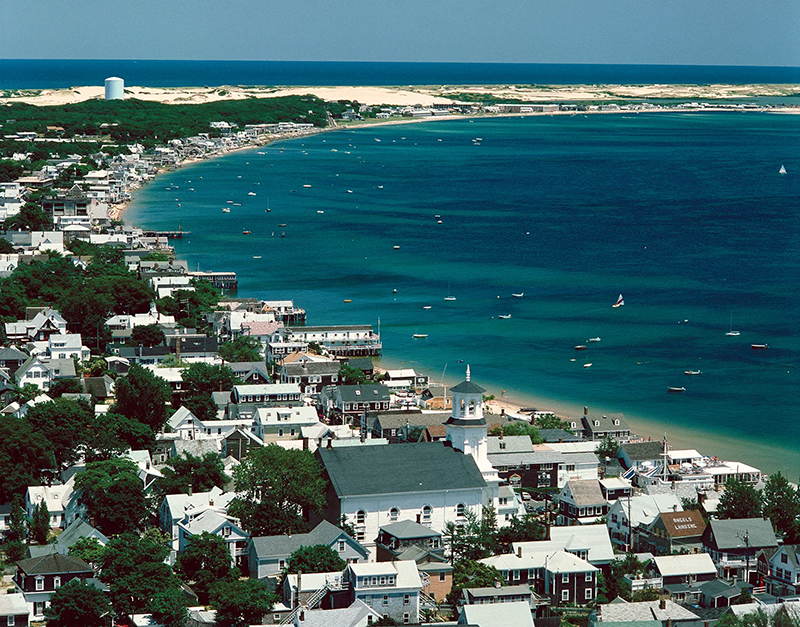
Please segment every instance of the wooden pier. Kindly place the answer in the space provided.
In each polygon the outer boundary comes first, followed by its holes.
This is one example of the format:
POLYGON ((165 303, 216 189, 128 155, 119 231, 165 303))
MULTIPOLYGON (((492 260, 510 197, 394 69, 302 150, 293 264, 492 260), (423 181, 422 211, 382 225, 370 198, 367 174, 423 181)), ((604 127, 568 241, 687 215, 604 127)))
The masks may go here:
POLYGON ((166 231, 144 230, 142 235, 145 237, 165 237, 169 239, 180 239, 191 234, 191 231, 176 230, 178 231, 166 231))

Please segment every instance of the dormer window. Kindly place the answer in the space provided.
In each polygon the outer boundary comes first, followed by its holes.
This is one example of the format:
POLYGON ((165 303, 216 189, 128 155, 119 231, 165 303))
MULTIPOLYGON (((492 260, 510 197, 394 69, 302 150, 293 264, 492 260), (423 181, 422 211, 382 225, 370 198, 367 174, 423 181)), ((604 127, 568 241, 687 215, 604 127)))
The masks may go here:
POLYGON ((355 393, 358 396, 362 395, 361 394, 361 390, 357 389, 356 388, 355 393))
POLYGON ((500 441, 502 442, 499 442, 499 447, 501 450, 505 450, 506 448, 506 444, 504 441, 500 441))
POLYGON ((619 426, 620 422, 618 419, 614 419, 613 423, 615 426, 619 426))
POLYGON ((397 507, 392 507, 389 511, 389 518, 391 522, 395 522, 398 520, 400 511, 397 507))
POLYGON ((600 421, 596 420, 593 422, 594 426, 600 426, 600 421))

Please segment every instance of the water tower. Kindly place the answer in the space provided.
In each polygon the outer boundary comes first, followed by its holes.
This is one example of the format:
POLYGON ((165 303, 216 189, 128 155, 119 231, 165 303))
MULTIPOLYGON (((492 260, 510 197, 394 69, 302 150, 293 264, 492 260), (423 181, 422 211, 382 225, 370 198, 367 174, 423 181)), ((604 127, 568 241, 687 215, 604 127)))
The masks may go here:
POLYGON ((105 100, 124 99, 124 79, 117 77, 112 77, 105 79, 105 100))

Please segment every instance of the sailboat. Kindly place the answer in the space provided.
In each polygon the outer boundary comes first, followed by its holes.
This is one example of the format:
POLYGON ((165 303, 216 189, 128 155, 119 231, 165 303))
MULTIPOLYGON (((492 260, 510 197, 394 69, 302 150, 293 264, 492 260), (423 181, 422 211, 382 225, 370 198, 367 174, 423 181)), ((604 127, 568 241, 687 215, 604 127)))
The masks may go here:
POLYGON ((451 285, 449 281, 448 283, 448 295, 443 299, 446 301, 455 301, 456 297, 451 295, 450 285, 451 285))
POLYGON ((624 301, 623 296, 621 293, 618 298, 614 304, 612 306, 613 308, 617 308, 623 306, 624 306, 624 301))
POLYGON ((732 313, 731 315, 730 324, 730 328, 729 332, 726 332, 725 336, 732 337, 739 336, 740 332, 737 330, 733 330, 732 327, 732 313))
POLYGON ((779 174, 786 174, 787 172, 784 165, 781 165, 780 169, 779 170, 779 174))

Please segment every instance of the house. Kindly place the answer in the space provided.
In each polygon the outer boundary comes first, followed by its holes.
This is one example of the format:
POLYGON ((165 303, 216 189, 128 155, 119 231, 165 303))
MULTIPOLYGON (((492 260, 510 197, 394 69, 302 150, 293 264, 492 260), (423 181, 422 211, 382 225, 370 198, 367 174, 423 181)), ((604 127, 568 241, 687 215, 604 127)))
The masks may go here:
POLYGON ((243 384, 252 385, 257 385, 271 383, 271 379, 265 362, 236 362, 225 364, 232 369, 234 374, 243 384))
POLYGON ((600 487, 604 497, 610 504, 621 498, 626 498, 632 496, 632 486, 630 482, 619 477, 606 477, 600 480, 600 487))
POLYGON ((549 450, 514 451, 504 450, 503 451, 489 454, 489 460, 498 473, 499 477, 514 487, 543 488, 550 488, 561 487, 567 482, 566 469, 566 456, 561 452, 549 450))
POLYGON ((119 348, 118 353, 119 357, 127 360, 128 364, 135 363, 141 365, 152 365, 162 363, 174 355, 172 351, 168 346, 159 345, 150 347, 142 346, 124 346, 119 348))
POLYGON ((313 326, 285 327, 281 331, 284 341, 289 343, 300 342, 309 344, 313 342, 317 344, 326 352, 338 358, 349 357, 364 357, 381 356, 382 346, 380 335, 374 332, 371 325, 341 325, 339 326, 313 326))
POLYGON ((5 323, 6 338, 9 343, 16 344, 32 341, 45 341, 53 333, 67 333, 67 322, 58 311, 48 308, 26 308, 26 320, 5 323))
POLYGON ((65 483, 55 485, 29 486, 26 492, 25 509, 28 517, 32 518, 36 506, 43 502, 47 505, 50 516, 50 526, 55 528, 59 527, 65 528, 78 518, 85 514, 85 505, 81 504, 80 492, 74 489, 75 474, 73 474, 65 483))
POLYGON ((545 553, 549 551, 561 550, 572 554, 599 568, 606 566, 613 560, 615 556, 606 526, 601 524, 586 525, 567 527, 550 527, 550 540, 519 542, 512 543, 512 548, 515 554, 524 558, 531 555, 545 553))
POLYGON ((385 381, 388 387, 392 389, 401 389, 410 390, 419 389, 427 386, 429 377, 426 375, 417 373, 412 369, 390 369, 385 371, 385 381))
POLYGON ((558 506, 559 512, 557 518, 557 524, 561 526, 592 524, 608 512, 609 505, 602 493, 600 482, 596 480, 568 481, 554 500, 558 506))
POLYGON ((683 511, 682 505, 677 497, 671 494, 656 494, 654 495, 642 495, 624 499, 620 499, 611 505, 608 511, 606 523, 609 530, 612 542, 625 549, 631 548, 635 551, 639 544, 639 537, 640 531, 646 531, 660 513, 667 512, 679 512, 683 511))
POLYGON ((768 593, 778 597, 786 597, 800 595, 800 544, 782 545, 777 550, 763 549, 758 554, 758 571, 768 593), (767 567, 762 569, 762 562, 767 567))
POLYGON ((627 442, 620 445, 618 452, 618 457, 623 466, 627 469, 633 469, 637 473, 644 473, 652 471, 662 466, 665 459, 664 454, 664 444, 660 441, 645 441, 641 442, 627 442))
POLYGON ((404 519, 410 519, 439 532, 443 531, 446 522, 463 520, 468 510, 480 515, 486 483, 473 457, 441 443, 411 443, 402 446, 390 445, 321 448, 315 453, 323 465, 328 483, 324 518, 333 523, 338 522, 343 515, 355 527, 356 539, 373 551, 381 526, 404 519))
POLYGON ((183 552, 187 548, 191 538, 206 533, 223 538, 227 544, 231 557, 231 564, 237 566, 241 565, 247 553, 249 534, 242 529, 238 520, 232 517, 210 508, 196 515, 189 514, 177 524, 178 530, 178 551, 183 552))
POLYGON ((447 412, 424 412, 416 410, 391 410, 384 412, 368 412, 366 416, 366 423, 363 427, 371 430, 373 437, 384 438, 391 443, 414 441, 419 441, 421 433, 425 431, 425 427, 444 425, 451 413, 447 412))
POLYGON ((702 547, 702 537, 707 524, 699 510, 687 510, 679 512, 660 512, 651 524, 639 535, 639 547, 656 555, 669 554, 676 552, 698 553, 702 547))
MULTIPOLYGON (((479 588, 464 588, 459 602, 460 605, 487 605, 502 603, 502 604, 524 602, 532 609, 539 605, 539 599, 531 590, 529 586, 521 585, 515 585, 511 586, 498 586, 479 588)), ((495 608, 502 612, 507 608, 504 604, 503 608, 495 608)))
POLYGON ((403 624, 418 623, 420 613, 420 593, 422 586, 422 581, 415 562, 411 560, 403 561, 349 564, 343 574, 343 578, 349 585, 349 604, 359 600, 382 615, 386 615, 403 624))
POLYGON ((356 600, 353 604, 348 607, 333 609, 302 609, 295 615, 291 624, 295 627, 367 627, 377 623, 384 617, 381 613, 369 607, 360 600, 356 600))
POLYGON ((202 337, 177 337, 174 342, 174 346, 170 346, 170 349, 175 351, 176 357, 181 360, 190 363, 219 363, 220 361, 217 355, 219 346, 216 338, 202 337))
POLYGON ((324 416, 331 420, 345 424, 358 424, 363 412, 385 411, 389 409, 390 401, 390 391, 386 386, 379 384, 369 384, 365 385, 346 385, 328 386, 321 389, 320 402, 324 416))
POLYGON ((11 627, 27 627, 29 620, 30 609, 23 594, 20 593, 0 594, 0 625, 11 627))
POLYGON ((251 449, 265 446, 264 441, 254 434, 248 429, 236 428, 222 439, 221 448, 221 455, 223 459, 230 457, 238 461, 243 460, 249 453, 251 449))
POLYGON ((264 407, 289 404, 301 402, 301 393, 298 384, 285 384, 234 385, 231 394, 231 401, 236 404, 245 403, 256 403, 264 407))
POLYGON ((374 375, 374 365, 372 359, 369 357, 353 357, 344 361, 352 368, 357 369, 362 371, 367 379, 368 380, 372 380, 374 375))
POLYGON ((90 357, 90 350, 86 347, 82 345, 82 339, 80 334, 63 333, 51 333, 47 339, 39 342, 33 342, 32 346, 36 349, 31 351, 32 354, 41 354, 45 357, 53 359, 74 359, 80 362, 88 361, 90 357))
POLYGON ((109 376, 105 374, 98 377, 84 377, 80 380, 85 394, 90 395, 97 403, 105 403, 114 397, 114 393, 115 381, 109 376))
POLYGON ((278 577, 284 569, 290 555, 303 546, 325 545, 336 551, 337 555, 347 563, 357 563, 369 561, 369 551, 357 541, 337 526, 324 520, 308 533, 285 535, 255 537, 250 539, 248 545, 248 564, 251 578, 262 579, 269 577, 278 577))
POLYGON ((658 556, 653 559, 657 572, 662 578, 665 587, 671 584, 691 584, 708 581, 716 578, 716 567, 708 554, 702 553, 698 554, 658 556))
POLYGON ((94 538, 103 546, 107 545, 109 540, 105 535, 88 522, 82 518, 75 518, 58 537, 56 544, 58 552, 63 554, 67 554, 70 547, 83 538, 94 538))
POLYGON ((622 414, 600 415, 589 415, 586 407, 583 416, 581 420, 583 429, 583 433, 590 441, 598 441, 607 436, 619 441, 627 441, 630 437, 630 427, 622 414))
POLYGON ((158 509, 159 528, 172 538, 172 550, 178 550, 179 544, 178 524, 183 521, 188 520, 207 510, 213 510, 221 514, 226 514, 228 505, 235 495, 231 492, 225 492, 216 486, 207 492, 194 493, 190 488, 189 494, 171 494, 164 497, 158 509))
POLYGON ((469 625, 477 627, 507 627, 512 625, 516 627, 534 627, 533 616, 527 601, 514 601, 502 604, 502 608, 493 607, 493 604, 466 604, 461 607, 457 625, 469 625))
POLYGON ((597 592, 597 576, 599 569, 593 566, 586 561, 572 554, 562 551, 558 551, 549 557, 544 566, 545 576, 545 591, 554 605, 585 605, 593 602, 597 592))
POLYGON ((44 619, 44 610, 49 604, 50 599, 54 592, 74 578, 85 580, 94 577, 94 572, 91 566, 79 559, 55 552, 41 556, 19 561, 16 565, 16 572, 12 578, 17 592, 22 594, 29 609, 30 618, 39 621, 44 619))
POLYGON ((21 387, 27 384, 32 384, 43 390, 48 390, 57 379, 76 378, 75 365, 72 359, 50 359, 42 357, 30 357, 15 373, 16 384, 21 387))
POLYGON ((418 402, 424 409, 433 410, 442 410, 444 411, 452 409, 452 397, 447 395, 447 388, 443 386, 428 385, 421 391, 418 402))
POLYGON ((172 432, 178 434, 181 439, 194 439, 198 437, 202 437, 205 433, 205 425, 188 409, 182 405, 170 417, 166 422, 172 432))
POLYGON ((759 518, 750 518, 746 519, 711 520, 705 530, 702 537, 703 550, 709 554, 717 567, 717 573, 720 578, 750 581, 750 575, 757 570, 756 556, 760 550, 776 548, 778 544, 770 521, 759 518))
POLYGON ((410 520, 403 520, 381 526, 376 544, 376 561, 393 561, 414 560, 420 572, 428 575, 428 581, 423 590, 427 595, 440 600, 445 598, 452 588, 452 574, 453 568, 444 556, 444 547, 441 534, 425 526, 410 520))
POLYGON ((13 378, 17 370, 29 359, 30 356, 13 346, 6 347, 0 348, 0 368, 13 378))
POLYGON ((317 362, 298 362, 282 363, 280 377, 282 383, 293 383, 299 385, 301 392, 305 394, 316 394, 328 385, 337 385, 340 380, 339 373, 341 366, 339 362, 333 361, 321 361, 317 362))
POLYGON ((595 627, 599 623, 636 623, 637 627, 643 627, 651 623, 656 627, 667 627, 693 624, 700 620, 698 616, 682 606, 670 600, 662 599, 655 601, 629 602, 619 599, 611 603, 600 605, 594 613, 589 617, 589 627, 595 627))
POLYGON ((294 439, 300 437, 302 428, 319 424, 319 419, 315 408, 307 405, 289 406, 258 407, 253 417, 251 430, 258 438, 267 443, 273 442, 284 439, 294 439))

